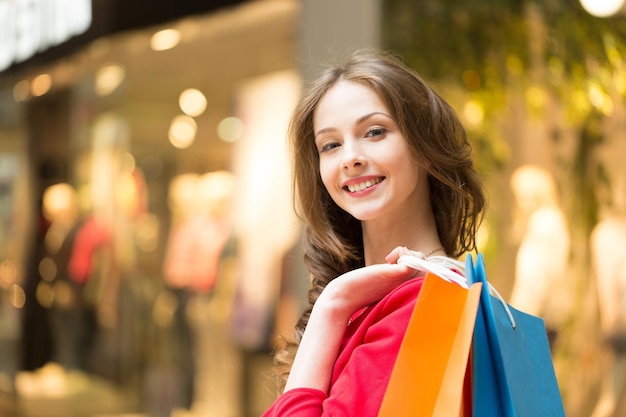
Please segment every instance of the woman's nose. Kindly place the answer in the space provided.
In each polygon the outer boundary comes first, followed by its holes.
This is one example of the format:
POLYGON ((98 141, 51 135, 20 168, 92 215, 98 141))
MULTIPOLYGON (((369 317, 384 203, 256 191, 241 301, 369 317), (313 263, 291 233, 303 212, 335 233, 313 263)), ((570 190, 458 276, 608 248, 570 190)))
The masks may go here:
POLYGON ((345 143, 343 147, 342 168, 347 169, 355 168, 360 167, 366 163, 366 159, 358 145, 349 143, 345 143))

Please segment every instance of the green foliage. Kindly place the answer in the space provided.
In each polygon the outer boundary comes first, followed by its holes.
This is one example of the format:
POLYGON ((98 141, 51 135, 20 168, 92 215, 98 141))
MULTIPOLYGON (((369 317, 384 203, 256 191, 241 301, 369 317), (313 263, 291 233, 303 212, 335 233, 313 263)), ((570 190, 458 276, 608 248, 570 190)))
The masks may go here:
POLYGON ((550 101, 557 101, 562 107, 564 122, 579 132, 576 154, 565 168, 573 173, 576 196, 582 200, 574 203, 583 207, 575 212, 586 231, 597 219, 598 203, 597 190, 609 183, 608 173, 594 159, 593 151, 602 140, 595 132, 597 121, 590 124, 592 119, 601 119, 611 115, 615 99, 620 100, 626 95, 626 15, 620 14, 610 18, 599 18, 589 15, 576 0, 385 0, 383 4, 384 22, 383 43, 386 48, 400 53, 408 64, 437 86, 453 86, 464 93, 453 96, 451 102, 460 112, 469 101, 479 107, 484 115, 479 123, 466 126, 477 155, 476 164, 483 173, 506 168, 510 152, 499 122, 510 104, 510 93, 514 92, 524 98, 524 112, 527 118, 544 118, 550 101))
MULTIPOLYGON (((470 69, 475 71, 481 76, 483 88, 506 84, 510 75, 519 75, 533 69, 533 48, 541 47, 539 58, 546 62, 553 60, 560 61, 562 76, 574 78, 590 74, 585 67, 586 61, 591 58, 601 61, 608 60, 604 37, 608 35, 616 39, 626 39, 626 17, 622 16, 602 19, 594 17, 584 11, 577 0, 409 0, 385 0, 383 4, 384 19, 383 44, 390 49, 401 52, 408 62, 425 76, 432 79, 461 81, 463 71, 470 69)), ((624 44, 619 44, 620 53, 624 51, 624 44)))
POLYGON ((585 323, 595 322, 596 313, 590 300, 596 295, 587 291, 590 276, 588 242, 591 231, 599 220, 600 207, 610 206, 611 174, 603 163, 599 150, 605 143, 606 121, 623 102, 626 95, 626 14, 622 13, 610 18, 599 18, 589 15, 576 0, 385 0, 383 4, 383 46, 403 56, 407 64, 433 83, 459 112, 475 150, 475 164, 497 196, 492 202, 487 220, 488 240, 484 249, 492 259, 511 259, 510 242, 505 231, 511 224, 511 204, 506 199, 506 170, 528 161, 510 151, 526 138, 514 130, 530 122, 545 128, 552 139, 554 164, 560 175, 560 189, 568 199, 563 204, 571 226, 573 273, 571 280, 577 283, 575 325, 562 331, 563 346, 555 357, 562 359, 567 372, 562 388, 570 401, 572 416, 589 415, 591 410, 585 410, 593 401, 594 380, 583 369, 571 365, 581 363, 581 358, 593 350, 589 332, 579 331, 585 323))

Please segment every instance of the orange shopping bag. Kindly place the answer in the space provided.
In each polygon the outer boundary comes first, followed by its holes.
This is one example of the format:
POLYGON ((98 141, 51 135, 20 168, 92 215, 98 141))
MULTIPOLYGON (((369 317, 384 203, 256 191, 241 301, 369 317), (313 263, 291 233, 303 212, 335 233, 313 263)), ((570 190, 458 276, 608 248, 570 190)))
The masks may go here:
POLYGON ((443 279, 429 271, 426 276, 397 357, 388 386, 377 417, 452 417, 463 415, 462 406, 463 400, 464 380, 468 363, 472 338, 481 291, 482 283, 475 283, 469 289, 443 279))

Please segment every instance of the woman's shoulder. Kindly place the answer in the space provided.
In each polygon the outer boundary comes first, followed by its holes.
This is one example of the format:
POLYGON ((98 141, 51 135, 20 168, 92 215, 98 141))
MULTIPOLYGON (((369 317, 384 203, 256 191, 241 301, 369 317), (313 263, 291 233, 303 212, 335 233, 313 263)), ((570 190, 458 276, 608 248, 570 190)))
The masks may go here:
POLYGON ((423 275, 409 280, 400 285, 390 292, 378 303, 382 308, 389 304, 396 305, 401 305, 409 303, 414 303, 421 288, 424 280, 423 275))
POLYGON ((377 303, 371 306, 369 315, 371 320, 377 321, 387 316, 405 316, 412 311, 424 281, 424 277, 418 277, 409 280, 400 285, 390 292, 377 303))

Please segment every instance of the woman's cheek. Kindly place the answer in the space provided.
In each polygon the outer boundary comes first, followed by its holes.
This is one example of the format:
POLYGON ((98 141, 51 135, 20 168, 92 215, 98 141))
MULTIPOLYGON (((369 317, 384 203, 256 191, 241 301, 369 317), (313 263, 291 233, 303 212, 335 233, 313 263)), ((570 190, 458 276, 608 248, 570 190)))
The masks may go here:
POLYGON ((336 177, 337 176, 331 172, 329 164, 325 161, 320 162, 320 174, 322 182, 324 186, 331 196, 334 198, 336 177))

